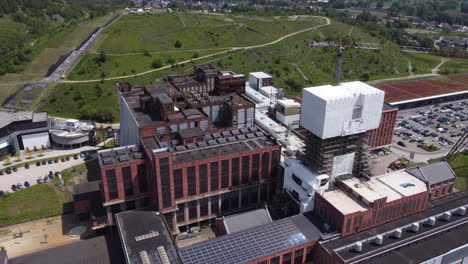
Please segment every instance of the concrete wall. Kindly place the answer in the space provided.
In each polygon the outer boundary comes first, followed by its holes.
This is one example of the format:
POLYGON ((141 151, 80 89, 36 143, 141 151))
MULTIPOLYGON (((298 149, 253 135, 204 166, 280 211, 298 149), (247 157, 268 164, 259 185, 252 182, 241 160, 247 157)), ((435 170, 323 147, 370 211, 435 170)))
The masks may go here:
POLYGON ((124 99, 119 94, 120 114, 120 125, 119 142, 121 146, 137 144, 139 143, 139 129, 138 124, 133 115, 128 105, 124 99))

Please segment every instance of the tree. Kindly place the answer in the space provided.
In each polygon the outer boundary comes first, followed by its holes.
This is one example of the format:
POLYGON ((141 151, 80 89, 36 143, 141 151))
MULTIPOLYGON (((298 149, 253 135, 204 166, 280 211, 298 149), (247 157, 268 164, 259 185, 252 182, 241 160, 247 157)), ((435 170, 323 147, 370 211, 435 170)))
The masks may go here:
POLYGON ((152 64, 151 64, 154 69, 160 68, 164 65, 163 64, 161 60, 162 59, 157 59, 153 60, 152 64))
POLYGON ((107 56, 102 50, 99 55, 96 57, 95 61, 100 64, 103 63, 105 63, 107 60, 107 56))
POLYGON ((367 81, 371 78, 370 77, 369 73, 365 72, 367 73, 362 74, 361 79, 363 81, 367 81))
POLYGON ((376 7, 376 8, 381 9, 383 8, 384 4, 385 3, 381 0, 377 2, 376 7))
POLYGON ((176 40, 175 44, 174 42, 174 47, 177 48, 181 48, 182 46, 182 42, 180 40, 176 40))
POLYGON ((151 55, 146 49, 143 54, 145 56, 151 57, 151 55))
POLYGON ((430 48, 434 48, 434 41, 429 37, 425 37, 421 42, 421 44, 420 42, 421 47, 430 48))

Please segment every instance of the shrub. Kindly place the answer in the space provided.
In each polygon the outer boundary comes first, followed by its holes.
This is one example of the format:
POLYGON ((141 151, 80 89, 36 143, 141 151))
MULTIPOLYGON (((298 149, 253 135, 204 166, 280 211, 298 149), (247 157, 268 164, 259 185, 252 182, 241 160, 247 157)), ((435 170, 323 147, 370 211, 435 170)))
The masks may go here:
POLYGON ((159 59, 155 59, 154 61, 153 59, 152 65, 151 63, 152 68, 156 69, 162 67, 163 65, 162 61, 159 59))
POLYGON ((180 40, 176 40, 175 44, 174 42, 174 47, 177 48, 181 48, 182 46, 182 42, 180 40))

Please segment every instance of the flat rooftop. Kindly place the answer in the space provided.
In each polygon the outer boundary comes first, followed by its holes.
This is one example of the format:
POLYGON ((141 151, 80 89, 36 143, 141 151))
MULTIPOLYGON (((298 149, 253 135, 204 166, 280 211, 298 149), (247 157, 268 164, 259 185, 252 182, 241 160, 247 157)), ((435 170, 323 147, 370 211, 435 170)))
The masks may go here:
POLYGON ((129 145, 127 146, 101 150, 98 151, 98 160, 101 167, 134 161, 137 160, 141 160, 145 159, 145 156, 138 145, 129 145))
POLYGON ((389 202, 423 192, 427 191, 427 186, 424 182, 413 176, 404 170, 397 171, 373 177, 369 180, 357 178, 352 178, 342 181, 343 185, 345 186, 354 194, 361 197, 366 204, 370 204, 376 200, 387 197, 387 202, 389 202))
POLYGON ((249 74, 257 78, 262 78, 260 79, 267 78, 271 78, 273 77, 269 74, 265 72, 253 72, 249 73, 249 74))
MULTIPOLYGON (((468 190, 457 192, 442 198, 430 201, 428 209, 396 220, 370 229, 341 238, 323 242, 322 245, 331 252, 335 251, 337 255, 344 260, 354 259, 374 251, 380 251, 382 247, 386 247, 396 243, 400 244, 407 241, 413 241, 423 234, 431 232, 436 229, 441 229, 452 225, 458 223, 468 222, 468 213, 463 216, 453 213, 449 221, 443 220, 439 217, 436 221, 435 225, 431 227, 425 223, 429 217, 435 216, 439 216, 445 212, 458 209, 463 206, 468 208, 468 190), (363 248, 361 252, 356 252, 352 249, 354 242, 362 241, 363 248), (373 242, 376 235, 383 235, 383 244, 379 247, 373 242), (409 230, 409 225, 418 221, 420 225, 418 232, 413 232, 409 230), (392 236, 396 228, 400 228, 403 230, 401 239, 396 239, 392 236)), ((468 238, 464 232, 456 231, 458 239, 461 237, 468 238)), ((439 245, 433 244, 435 251, 439 245)), ((429 253, 433 248, 426 248, 429 253)), ((445 234, 441 233, 435 237, 445 234)), ((437 240, 440 244, 441 240, 437 240)))
POLYGON ((49 119, 46 117, 48 117, 47 113, 35 113, 31 111, 21 111, 5 110, 1 110, 0 113, 0 128, 2 128, 14 122, 22 121, 26 121, 30 120, 32 122, 45 122, 49 119))
POLYGON ((314 213, 306 213, 277 221, 213 239, 178 249, 184 264, 217 264, 221 263, 226 264, 236 264, 249 262, 272 254, 290 249, 319 239, 323 232, 320 227, 324 225, 314 213))
POLYGON ((142 260, 146 257, 151 261, 148 263, 160 263, 159 261, 161 249, 165 251, 171 263, 175 264, 182 263, 177 253, 177 250, 170 234, 168 230, 162 215, 153 211, 148 211, 134 210, 116 214, 117 229, 118 228, 127 263, 138 264, 145 264, 142 260))
POLYGON ((439 96, 459 92, 466 92, 468 89, 468 73, 461 74, 457 74, 423 79, 419 80, 395 82, 386 84, 374 85, 377 88, 385 92, 385 102, 394 103, 404 101, 422 99, 426 97, 439 96))
POLYGON ((330 85, 326 85, 304 88, 304 92, 307 92, 315 95, 316 96, 321 98, 326 101, 331 100, 336 100, 344 98, 355 97, 357 93, 360 94, 378 94, 382 93, 382 91, 367 84, 363 82, 357 81, 349 82, 342 83, 336 86, 330 85))
POLYGON ((325 199, 341 212, 345 215, 348 214, 360 211, 365 211, 370 208, 364 203, 358 200, 354 196, 350 195, 339 189, 334 189, 336 190, 328 191, 324 192, 322 196, 325 199))

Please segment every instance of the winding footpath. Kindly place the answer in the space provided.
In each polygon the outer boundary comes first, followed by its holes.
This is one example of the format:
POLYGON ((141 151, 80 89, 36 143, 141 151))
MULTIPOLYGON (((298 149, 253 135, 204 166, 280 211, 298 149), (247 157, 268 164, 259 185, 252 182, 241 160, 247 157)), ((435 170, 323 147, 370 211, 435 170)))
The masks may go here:
POLYGON ((183 64, 223 54, 233 51, 240 50, 246 50, 259 48, 268 46, 273 45, 295 35, 299 34, 322 27, 329 25, 331 22, 329 18, 320 16, 308 16, 311 17, 315 17, 325 19, 326 23, 321 25, 319 25, 294 32, 285 35, 273 41, 267 43, 256 45, 244 47, 236 47, 226 48, 226 50, 206 55, 198 57, 200 58, 191 59, 168 65, 158 68, 135 74, 122 76, 112 77, 102 79, 86 80, 63 80, 59 82, 66 83, 84 83, 99 82, 103 80, 115 80, 135 77, 155 72, 170 68, 174 66, 183 64))

